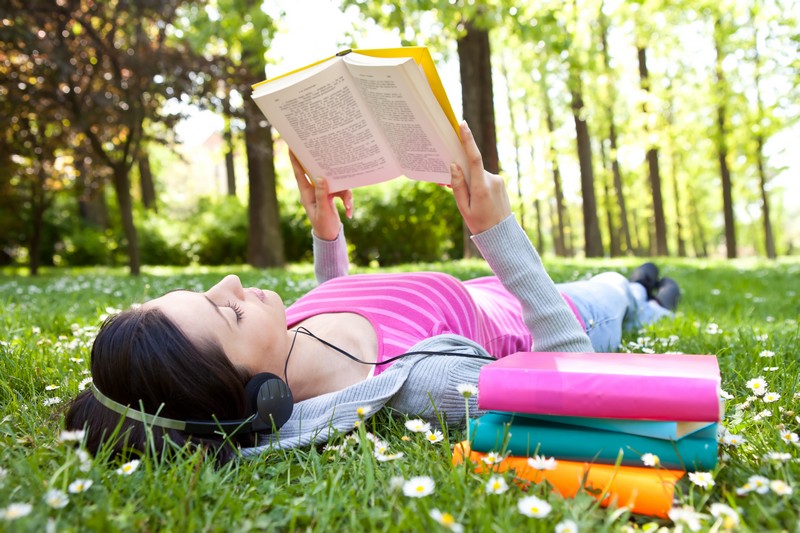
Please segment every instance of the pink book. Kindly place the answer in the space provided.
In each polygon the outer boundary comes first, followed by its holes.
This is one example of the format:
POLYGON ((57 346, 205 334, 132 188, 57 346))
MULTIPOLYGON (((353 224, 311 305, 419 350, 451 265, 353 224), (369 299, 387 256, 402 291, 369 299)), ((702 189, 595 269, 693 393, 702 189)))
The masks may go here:
POLYGON ((708 355, 530 352, 519 352, 485 365, 480 372, 478 387, 478 405, 480 409, 524 413, 584 417, 680 421, 716 421, 720 419, 720 373, 716 356, 708 355))

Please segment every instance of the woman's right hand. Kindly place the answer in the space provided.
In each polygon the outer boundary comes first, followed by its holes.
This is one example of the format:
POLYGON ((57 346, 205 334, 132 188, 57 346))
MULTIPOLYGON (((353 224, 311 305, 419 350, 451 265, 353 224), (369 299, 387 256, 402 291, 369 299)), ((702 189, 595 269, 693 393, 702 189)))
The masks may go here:
POLYGON ((325 240, 335 240, 338 236, 341 224, 339 213, 335 205, 335 198, 339 197, 343 203, 346 217, 351 219, 353 212, 353 197, 350 189, 330 194, 327 180, 321 177, 315 179, 313 184, 309 180, 302 166, 293 153, 290 151, 290 158, 300 194, 301 202, 310 220, 314 234, 319 238, 325 240))

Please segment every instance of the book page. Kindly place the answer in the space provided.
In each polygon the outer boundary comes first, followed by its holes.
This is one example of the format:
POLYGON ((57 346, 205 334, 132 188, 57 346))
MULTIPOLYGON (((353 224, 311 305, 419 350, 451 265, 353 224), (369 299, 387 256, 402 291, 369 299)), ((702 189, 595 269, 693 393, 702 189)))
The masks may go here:
POLYGON ((376 120, 381 126, 398 163, 406 176, 418 180, 446 184, 450 183, 450 162, 457 161, 467 173, 466 158, 457 135, 435 98, 425 77, 412 58, 370 58, 353 53, 343 57, 376 120))
POLYGON ((338 57, 324 68, 315 68, 311 76, 303 75, 296 83, 289 83, 283 78, 273 91, 268 84, 259 87, 253 97, 264 114, 294 152, 310 176, 325 176, 329 181, 331 192, 377 183, 397 177, 403 172, 393 159, 393 155, 374 120, 369 114, 360 91, 351 80, 347 69, 338 57))

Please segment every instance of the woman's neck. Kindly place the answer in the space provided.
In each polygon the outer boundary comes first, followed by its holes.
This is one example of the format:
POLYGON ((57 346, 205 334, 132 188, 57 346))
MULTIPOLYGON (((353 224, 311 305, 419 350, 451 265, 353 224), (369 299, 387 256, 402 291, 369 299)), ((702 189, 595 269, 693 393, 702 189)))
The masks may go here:
POLYGON ((348 313, 330 313, 312 317, 297 324, 287 333, 294 344, 288 359, 286 370, 286 378, 296 402, 327 393, 337 391, 364 380, 370 375, 372 366, 353 361, 316 338, 296 331, 304 328, 328 343, 341 349, 366 362, 375 362, 377 357, 377 336, 370 322, 359 315, 348 313))

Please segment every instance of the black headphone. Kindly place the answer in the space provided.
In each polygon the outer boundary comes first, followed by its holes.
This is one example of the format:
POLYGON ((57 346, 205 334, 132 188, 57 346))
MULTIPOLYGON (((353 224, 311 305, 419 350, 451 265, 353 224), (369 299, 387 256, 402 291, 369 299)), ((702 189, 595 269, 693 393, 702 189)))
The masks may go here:
POLYGON ((177 420, 158 416, 133 409, 128 405, 124 405, 106 397, 93 383, 91 387, 92 393, 99 403, 114 412, 145 424, 183 431, 196 435, 223 435, 230 437, 242 433, 271 433, 284 425, 291 415, 294 404, 292 394, 288 386, 282 379, 271 373, 259 373, 252 377, 245 386, 245 395, 249 412, 254 413, 247 418, 236 420, 177 420))

